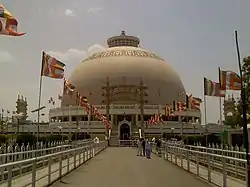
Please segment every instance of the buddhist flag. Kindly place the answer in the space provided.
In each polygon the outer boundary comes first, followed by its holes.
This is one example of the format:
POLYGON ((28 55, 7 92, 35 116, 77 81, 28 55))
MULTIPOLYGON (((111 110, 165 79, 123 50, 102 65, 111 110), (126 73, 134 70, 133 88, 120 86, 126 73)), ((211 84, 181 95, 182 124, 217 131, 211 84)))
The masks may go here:
POLYGON ((170 116, 170 112, 171 112, 170 108, 167 104, 165 107, 165 116, 170 116))
MULTIPOLYGON (((65 79, 64 80, 64 89, 63 94, 70 95, 72 95, 75 90, 75 86, 65 79)), ((77 96, 78 98, 78 94, 77 92, 77 96)))
POLYGON ((42 62, 42 67, 41 76, 44 76, 56 79, 63 79, 64 77, 64 70, 65 64, 56 59, 57 58, 52 57, 44 52, 43 51, 42 62))
POLYGON ((221 89, 228 90, 241 90, 241 77, 236 73, 232 71, 224 71, 219 68, 219 73, 220 85, 221 89))
POLYGON ((173 111, 177 111, 178 110, 177 101, 173 101, 173 106, 172 107, 173 111))
POLYGON ((225 97, 225 90, 222 90, 220 86, 220 83, 214 82, 204 77, 204 95, 218 97, 225 97))
POLYGON ((6 10, 2 4, 0 4, 0 35, 17 36, 21 36, 25 34, 26 33, 21 33, 17 32, 18 21, 17 20, 10 12, 6 10))
POLYGON ((200 110, 200 106, 202 102, 202 100, 200 98, 194 97, 191 96, 191 100, 190 98, 191 102, 191 109, 198 110, 200 110))

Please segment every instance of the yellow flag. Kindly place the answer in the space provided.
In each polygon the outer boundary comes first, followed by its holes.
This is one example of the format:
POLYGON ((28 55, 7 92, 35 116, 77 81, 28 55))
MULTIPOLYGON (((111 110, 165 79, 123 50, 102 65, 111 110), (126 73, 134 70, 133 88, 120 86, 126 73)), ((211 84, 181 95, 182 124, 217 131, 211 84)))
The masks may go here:
POLYGON ((0 17, 8 19, 15 19, 13 15, 7 10, 6 10, 2 4, 0 4, 0 17))

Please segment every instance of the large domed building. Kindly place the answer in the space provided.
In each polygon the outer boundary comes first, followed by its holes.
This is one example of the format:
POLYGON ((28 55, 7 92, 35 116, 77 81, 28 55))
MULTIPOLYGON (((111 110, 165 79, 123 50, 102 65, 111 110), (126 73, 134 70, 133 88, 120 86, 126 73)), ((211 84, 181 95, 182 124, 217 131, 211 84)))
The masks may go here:
MULTIPOLYGON (((164 132, 174 133, 180 130, 179 121, 184 117, 191 122, 200 121, 200 111, 191 111, 176 112, 174 117, 169 118, 165 116, 165 105, 171 106, 174 101, 185 102, 186 93, 179 75, 160 57, 151 51, 140 48, 140 42, 139 38, 126 35, 124 30, 120 36, 116 36, 112 37, 107 40, 108 48, 105 50, 94 54, 81 62, 74 70, 68 81, 75 86, 77 91, 88 98, 88 102, 97 108, 100 113, 104 115, 108 114, 112 127, 112 137, 119 139, 130 139, 138 133, 138 127, 141 127, 142 121, 147 121, 153 114, 162 114, 164 122, 160 124, 150 125, 145 128, 145 135, 155 135, 164 132)), ((82 108, 76 105, 76 92, 72 96, 64 95, 62 100, 61 107, 50 110, 50 116, 51 126, 55 132, 58 125, 65 132, 69 133, 80 130, 87 131, 98 136, 102 135, 105 131, 105 127, 100 121, 96 121, 95 117, 87 114, 82 108)))

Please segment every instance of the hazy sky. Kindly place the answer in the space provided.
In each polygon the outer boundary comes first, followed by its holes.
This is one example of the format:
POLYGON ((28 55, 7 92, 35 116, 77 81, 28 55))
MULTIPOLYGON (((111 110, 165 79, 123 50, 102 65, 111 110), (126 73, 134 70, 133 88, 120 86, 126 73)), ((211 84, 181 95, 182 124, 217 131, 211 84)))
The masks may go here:
MULTIPOLYGON (((119 34, 122 29, 126 30, 128 34, 140 37, 142 47, 153 51, 166 60, 177 72, 181 77, 187 92, 199 97, 203 97, 203 77, 218 81, 218 67, 238 71, 234 39, 234 30, 239 29, 241 53, 242 57, 250 54, 250 14, 249 10, 250 4, 249 0, 171 0, 94 0, 41 0, 2 0, 1 3, 19 20, 19 31, 28 32, 25 36, 16 38, 12 37, 0 36, 0 84, 1 88, 0 95, 0 108, 15 110, 15 103, 18 93, 28 97, 29 110, 37 108, 39 75, 41 66, 41 50, 49 51, 67 64, 66 76, 68 77, 76 65, 89 54, 102 50, 102 46, 106 47, 106 39, 111 36, 119 34)), ((44 78, 43 84, 42 105, 47 105, 49 97, 57 98, 62 91, 63 81, 44 78)), ((216 122, 219 118, 219 107, 217 98, 207 98, 208 122, 216 122)), ((32 119, 36 117, 29 114, 32 119)))

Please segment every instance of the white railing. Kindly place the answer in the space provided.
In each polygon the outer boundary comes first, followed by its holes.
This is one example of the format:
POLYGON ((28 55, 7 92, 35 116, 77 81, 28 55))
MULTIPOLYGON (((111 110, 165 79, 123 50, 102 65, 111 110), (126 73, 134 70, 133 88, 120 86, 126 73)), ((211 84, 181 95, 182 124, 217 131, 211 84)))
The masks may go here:
POLYGON ((18 146, 15 146, 14 152, 9 152, 2 154, 0 154, 0 164, 3 164, 11 162, 19 161, 21 160, 33 158, 37 156, 42 156, 48 154, 50 154, 62 151, 73 148, 82 146, 88 144, 92 142, 92 140, 84 140, 80 141, 76 141, 66 145, 61 144, 56 145, 52 147, 47 148, 43 148, 43 145, 40 149, 39 145, 37 150, 35 149, 30 150, 28 149, 22 149, 18 149, 18 146))
POLYGON ((82 146, 66 150, 37 157, 0 165, 0 176, 1 181, 0 186, 16 187, 20 187, 33 186, 31 187, 47 186, 59 179, 82 164, 96 155, 107 147, 106 141, 98 143, 92 143, 82 145, 82 146))
POLYGON ((152 152, 157 154, 162 157, 166 160, 171 162, 188 171, 208 181, 209 182, 221 187, 235 187, 233 186, 241 187, 246 186, 246 160, 231 156, 227 156, 227 151, 229 150, 222 151, 222 154, 218 154, 217 152, 214 152, 210 149, 203 150, 201 149, 197 149, 191 146, 189 146, 178 144, 174 144, 164 143, 159 150, 154 143, 152 143, 152 152), (190 147, 194 148, 195 149, 190 149, 190 147))

